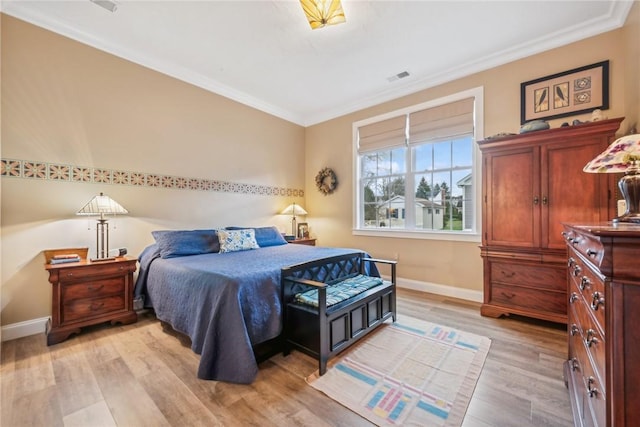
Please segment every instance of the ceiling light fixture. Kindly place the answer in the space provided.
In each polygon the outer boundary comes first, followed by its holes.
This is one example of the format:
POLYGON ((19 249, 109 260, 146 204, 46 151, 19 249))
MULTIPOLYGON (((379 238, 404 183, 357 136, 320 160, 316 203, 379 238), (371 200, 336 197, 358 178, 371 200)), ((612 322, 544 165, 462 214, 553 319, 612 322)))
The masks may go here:
POLYGON ((332 25, 346 22, 346 20, 340 0, 300 0, 302 7, 312 29, 322 28, 327 25, 332 25))
POLYGON ((113 13, 114 12, 116 11, 118 6, 116 2, 109 0, 89 0, 93 3, 113 13))

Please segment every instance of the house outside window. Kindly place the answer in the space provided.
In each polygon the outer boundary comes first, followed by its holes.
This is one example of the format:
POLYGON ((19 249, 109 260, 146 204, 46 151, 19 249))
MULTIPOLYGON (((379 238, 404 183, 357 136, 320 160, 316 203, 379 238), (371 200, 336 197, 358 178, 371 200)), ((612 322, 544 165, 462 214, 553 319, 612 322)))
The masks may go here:
POLYGON ((354 124, 354 151, 357 191, 354 219, 354 233, 368 235, 392 235, 422 238, 433 238, 445 234, 454 236, 465 235, 476 241, 479 237, 479 176, 480 166, 477 162, 479 151, 475 142, 478 138, 482 112, 482 87, 451 96, 432 101, 354 124))

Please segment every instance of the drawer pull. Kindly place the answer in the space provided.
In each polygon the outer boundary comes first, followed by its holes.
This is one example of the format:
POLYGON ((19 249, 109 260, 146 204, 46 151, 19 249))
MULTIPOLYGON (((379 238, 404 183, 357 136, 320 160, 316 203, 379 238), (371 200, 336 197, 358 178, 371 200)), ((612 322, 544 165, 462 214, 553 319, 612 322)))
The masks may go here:
POLYGON ((585 344, 589 347, 593 345, 598 343, 599 341, 597 337, 595 337, 595 331, 592 329, 588 329, 586 332, 585 344))
POLYGON ((577 325, 576 324, 572 324, 570 334, 573 336, 577 335, 579 333, 579 329, 577 325))
POLYGON ((580 285, 579 287, 582 291, 591 286, 591 282, 589 278, 585 276, 584 275, 581 279, 580 285))
POLYGON ((569 268, 573 267, 575 264, 575 259, 573 257, 569 257, 567 265, 569 268))
POLYGON ((90 308, 91 311, 95 311, 100 309, 104 306, 104 302, 100 302, 102 303, 92 303, 89 308, 90 308))
POLYGON ((87 288, 89 291, 94 292, 100 291, 100 290, 104 288, 104 285, 96 286, 89 285, 87 288))
POLYGON ((576 277, 580 275, 582 271, 581 267, 577 265, 575 265, 573 270, 572 273, 574 277, 576 277))
POLYGON ((506 278, 510 278, 514 277, 516 273, 514 272, 509 272, 501 271, 502 276, 506 278))
POLYGON ((595 311, 597 311, 600 305, 604 305, 605 301, 603 296, 602 298, 600 292, 597 291, 592 294, 592 299, 591 308, 595 311))
POLYGON ((598 253, 598 251, 594 249, 589 248, 586 250, 586 254, 591 257, 595 257, 598 253))
POLYGON ((595 387, 593 387, 593 384, 595 384, 595 378, 594 378, 590 376, 587 381, 587 392, 589 397, 591 398, 596 397, 598 393, 598 389, 595 387))
POLYGON ((573 291, 569 299, 570 304, 571 303, 573 303, 578 299, 578 295, 574 292, 573 291))
POLYGON ((575 357, 571 359, 571 370, 574 371, 579 371, 579 363, 577 359, 575 357))
POLYGON ((573 245, 578 245, 581 241, 582 239, 576 237, 576 238, 573 239, 572 242, 573 245))

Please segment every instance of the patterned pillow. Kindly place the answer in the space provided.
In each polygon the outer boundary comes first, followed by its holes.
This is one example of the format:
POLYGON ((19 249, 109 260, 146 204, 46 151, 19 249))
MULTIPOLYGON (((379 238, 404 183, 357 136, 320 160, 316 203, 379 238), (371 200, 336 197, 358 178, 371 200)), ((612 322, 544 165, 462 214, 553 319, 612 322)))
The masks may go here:
POLYGON ((243 229, 241 230, 218 230, 218 234, 220 243, 220 253, 224 253, 254 249, 260 248, 255 238, 255 231, 252 229, 243 229))

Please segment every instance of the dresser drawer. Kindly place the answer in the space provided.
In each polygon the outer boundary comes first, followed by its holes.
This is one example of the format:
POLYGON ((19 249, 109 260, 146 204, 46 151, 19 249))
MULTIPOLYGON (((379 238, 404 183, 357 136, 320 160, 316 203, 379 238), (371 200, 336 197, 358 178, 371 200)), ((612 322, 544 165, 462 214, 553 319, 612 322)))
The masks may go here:
POLYGON ((600 326, 602 331, 604 331, 605 313, 605 290, 604 283, 600 277, 592 270, 591 266, 583 262, 581 258, 575 254, 574 250, 570 250, 569 255, 568 268, 569 272, 570 282, 573 286, 573 291, 577 292, 586 301, 587 305, 600 326))
POLYGON ((522 286, 533 287, 537 289, 558 291, 565 292, 566 286, 566 274, 563 268, 544 267, 536 265, 534 269, 529 265, 513 263, 497 262, 491 262, 491 281, 522 286))
POLYGON ((129 271, 133 272, 136 268, 135 263, 129 263, 119 262, 117 263, 108 263, 102 264, 98 263, 88 264, 84 266, 69 268, 60 268, 58 273, 60 282, 64 283, 83 280, 90 280, 96 278, 112 276, 121 276, 129 271))
POLYGON ((599 267, 602 261, 604 254, 604 248, 602 242, 597 238, 593 236, 587 235, 570 230, 563 233, 569 247, 580 253, 588 259, 595 265, 599 267))
POLYGON ((593 370, 598 377, 604 391, 605 388, 606 362, 606 342, 600 326, 596 324, 588 312, 588 306, 578 297, 570 299, 570 308, 571 312, 569 330, 573 340, 580 340, 590 361, 593 366, 593 370))
POLYGON ((71 301, 63 306, 62 316, 64 322, 72 322, 78 320, 85 320, 89 318, 100 316, 111 312, 125 310, 125 299, 123 295, 115 295, 106 297, 93 299, 82 299, 71 301))
POLYGON ((66 303, 76 299, 97 298, 115 294, 121 294, 124 292, 125 288, 124 278, 120 277, 114 278, 93 281, 85 283, 79 283, 62 286, 62 294, 63 300, 66 303))
POLYGON ((566 315, 567 311, 567 304, 566 291, 560 292, 546 291, 533 288, 508 285, 496 282, 492 282, 491 303, 513 307, 518 307, 529 310, 541 311, 566 315))

